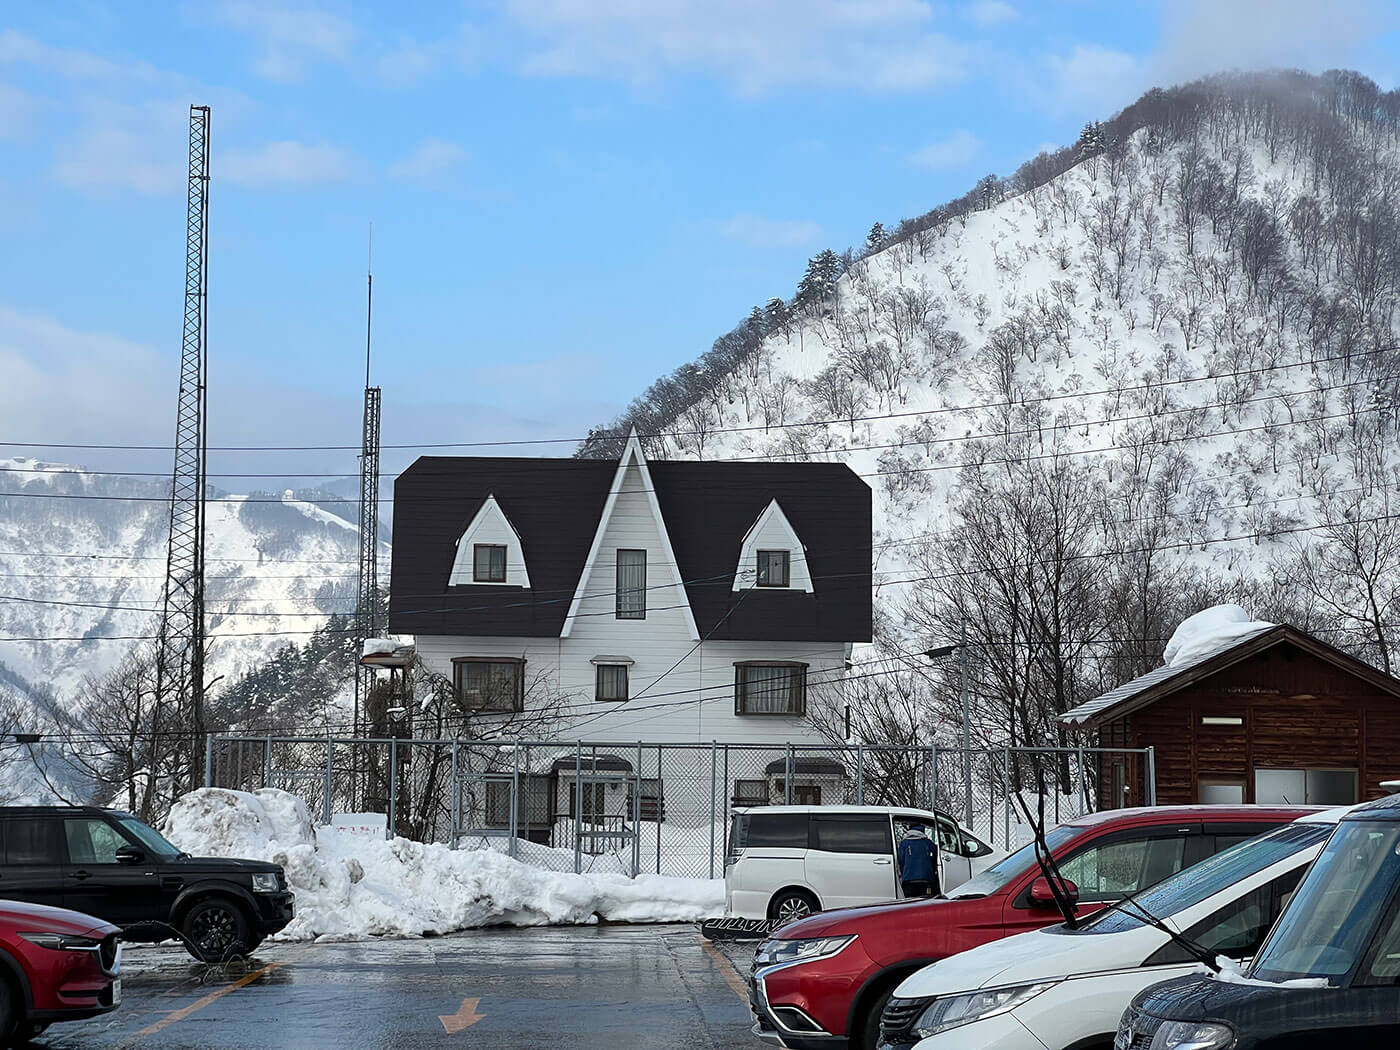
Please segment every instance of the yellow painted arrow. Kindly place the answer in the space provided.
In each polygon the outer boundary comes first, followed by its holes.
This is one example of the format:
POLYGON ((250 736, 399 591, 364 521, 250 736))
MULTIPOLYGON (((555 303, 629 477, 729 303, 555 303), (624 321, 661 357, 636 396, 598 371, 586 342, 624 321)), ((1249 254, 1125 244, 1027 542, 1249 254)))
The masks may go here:
POLYGON ((439 1019, 448 1035, 455 1034, 473 1025, 483 1019, 484 1015, 477 1013, 480 998, 466 998, 462 1003, 458 1011, 452 1015, 439 1015, 439 1019))

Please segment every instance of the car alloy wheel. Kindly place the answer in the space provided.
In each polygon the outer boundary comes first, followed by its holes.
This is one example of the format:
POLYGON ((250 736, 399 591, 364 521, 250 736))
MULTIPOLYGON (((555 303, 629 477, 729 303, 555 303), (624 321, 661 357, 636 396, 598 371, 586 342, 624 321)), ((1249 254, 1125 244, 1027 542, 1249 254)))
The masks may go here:
POLYGON ((773 906, 773 916, 780 924, 786 924, 811 915, 816 910, 811 900, 807 895, 798 893, 789 893, 781 897, 773 906))
POLYGON ((246 949, 243 919, 233 904, 218 900, 198 904, 188 918, 186 934, 199 956, 206 961, 222 961, 243 953, 246 949))

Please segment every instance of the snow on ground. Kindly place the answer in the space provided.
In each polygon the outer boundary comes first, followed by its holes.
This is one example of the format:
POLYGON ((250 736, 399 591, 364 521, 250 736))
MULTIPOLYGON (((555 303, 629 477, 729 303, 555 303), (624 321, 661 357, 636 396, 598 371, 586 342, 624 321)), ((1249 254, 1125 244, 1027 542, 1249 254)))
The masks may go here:
POLYGON ((1164 651, 1164 662, 1167 667, 1185 666, 1204 656, 1214 653, 1276 626, 1270 622, 1256 621, 1239 605, 1223 604, 1208 608, 1185 619, 1175 630, 1164 651))
POLYGON ((688 922, 723 914, 723 881, 652 875, 582 874, 544 870, 490 850, 451 850, 445 845, 383 839, 315 825, 303 800, 275 788, 249 793, 220 789, 201 789, 179 799, 167 820, 164 833, 176 846, 192 854, 266 860, 283 865, 296 901, 296 919, 279 937, 287 939, 351 939, 376 936, 413 937, 494 925, 592 924, 601 921, 636 922, 688 922))

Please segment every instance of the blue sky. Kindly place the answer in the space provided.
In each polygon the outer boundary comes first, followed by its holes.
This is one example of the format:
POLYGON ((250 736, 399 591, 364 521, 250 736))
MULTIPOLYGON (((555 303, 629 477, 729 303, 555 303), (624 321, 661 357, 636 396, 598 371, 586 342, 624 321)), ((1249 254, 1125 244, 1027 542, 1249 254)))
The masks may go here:
MULTIPOLYGON (((180 330, 186 120, 190 102, 212 105, 211 444, 355 444, 358 439, 367 232, 374 223, 376 381, 385 388, 385 443, 575 436, 611 416, 656 376, 701 353, 754 304, 791 292, 809 254, 859 243, 874 219, 891 223, 962 193, 985 172, 1008 173, 1042 147, 1070 143, 1085 120, 1106 117, 1146 88, 1229 67, 1356 67, 1391 88, 1400 74, 1396 4, 1371 0, 1102 3, 1091 0, 523 0, 439 4, 10 2, 0 12, 0 385, 0 439, 157 444, 169 441, 180 330)), ((31 449, 34 454, 115 469, 164 469, 168 455, 31 449)), ((354 470, 354 455, 284 454, 279 469, 354 470)), ((222 455, 214 469, 274 468, 272 457, 222 455)), ((390 470, 412 457, 389 454, 390 470)))

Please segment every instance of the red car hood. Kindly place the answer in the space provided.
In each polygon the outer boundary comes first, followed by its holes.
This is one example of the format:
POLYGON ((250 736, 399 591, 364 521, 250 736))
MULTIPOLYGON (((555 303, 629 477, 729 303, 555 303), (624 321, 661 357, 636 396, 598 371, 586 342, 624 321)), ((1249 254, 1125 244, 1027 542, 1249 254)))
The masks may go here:
POLYGON ((38 932, 59 933, 102 938, 119 931, 119 927, 95 917, 71 910, 9 900, 0 900, 0 927, 7 927, 26 932, 38 932))
POLYGON ((925 926, 940 922, 956 922, 968 902, 937 898, 930 899, 895 901, 819 913, 780 928, 774 936, 783 939, 790 939, 845 935, 870 931, 925 926))

